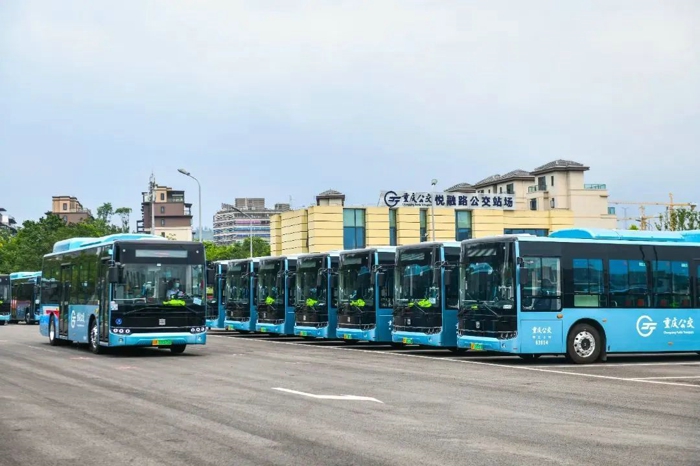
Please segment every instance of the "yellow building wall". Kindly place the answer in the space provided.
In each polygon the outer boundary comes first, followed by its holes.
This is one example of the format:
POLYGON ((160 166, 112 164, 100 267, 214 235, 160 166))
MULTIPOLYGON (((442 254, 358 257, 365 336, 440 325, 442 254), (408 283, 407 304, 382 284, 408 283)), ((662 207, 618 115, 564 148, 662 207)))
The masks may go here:
POLYGON ((420 242, 420 209, 408 207, 401 207, 397 209, 397 244, 399 245, 412 244, 420 242))
POLYGON ((303 209, 302 210, 290 211, 280 214, 281 218, 281 226, 280 230, 281 240, 281 255, 304 253, 308 252, 307 244, 308 234, 308 214, 307 210, 303 209))
POLYGON ((389 209, 381 207, 366 207, 365 212, 366 240, 366 245, 379 246, 388 246, 390 243, 390 235, 389 230, 390 226, 389 209))
POLYGON ((271 256, 281 256, 282 254, 281 224, 281 218, 280 214, 270 216, 270 252, 271 256))
POLYGON ((343 249, 343 206, 315 206, 308 209, 308 232, 309 242, 308 251, 303 252, 316 253, 343 249))

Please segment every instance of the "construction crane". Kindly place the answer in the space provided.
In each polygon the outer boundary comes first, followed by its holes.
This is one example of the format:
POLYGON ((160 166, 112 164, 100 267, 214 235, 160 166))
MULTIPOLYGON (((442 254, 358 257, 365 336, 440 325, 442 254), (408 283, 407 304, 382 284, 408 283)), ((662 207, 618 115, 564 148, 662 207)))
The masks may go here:
POLYGON ((648 224, 648 220, 653 219, 653 216, 647 216, 645 210, 645 206, 664 206, 666 209, 666 213, 669 223, 669 229, 675 232, 676 226, 676 217, 669 213, 676 207, 688 207, 693 211, 697 205, 696 203, 674 203, 673 194, 669 192, 669 202, 636 202, 614 201, 610 201, 609 204, 622 205, 638 205, 640 212, 640 218, 634 218, 626 217, 620 220, 632 220, 639 221, 641 230, 647 230, 649 226, 648 224))

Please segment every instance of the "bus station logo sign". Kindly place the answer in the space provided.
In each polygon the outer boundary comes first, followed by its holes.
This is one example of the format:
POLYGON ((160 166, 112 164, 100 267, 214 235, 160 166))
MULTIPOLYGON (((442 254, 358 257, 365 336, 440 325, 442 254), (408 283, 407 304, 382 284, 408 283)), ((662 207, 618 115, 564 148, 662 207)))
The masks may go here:
POLYGON ((446 207, 461 208, 466 210, 481 209, 504 210, 515 210, 515 202, 514 195, 510 194, 460 193, 436 193, 422 192, 400 191, 388 190, 390 191, 382 191, 380 195, 379 205, 390 208, 405 207, 446 207))
POLYGON ((637 321, 636 326, 637 331, 639 335, 646 338, 650 336, 657 327, 657 323, 653 321, 650 317, 646 315, 641 315, 637 321))

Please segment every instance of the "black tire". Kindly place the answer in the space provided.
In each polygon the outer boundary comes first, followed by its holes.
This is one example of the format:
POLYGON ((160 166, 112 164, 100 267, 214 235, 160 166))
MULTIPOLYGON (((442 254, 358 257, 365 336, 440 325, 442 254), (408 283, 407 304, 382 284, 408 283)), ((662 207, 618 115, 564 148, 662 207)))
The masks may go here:
POLYGON ((600 357, 603 343, 599 332, 593 325, 583 323, 575 325, 571 330, 567 338, 567 355, 570 360, 577 364, 590 364, 598 361, 600 357))
POLYGON ((52 346, 58 346, 59 342, 57 338, 56 331, 55 320, 53 316, 52 316, 49 321, 48 336, 49 340, 49 344, 52 346))
POLYGON ((170 348, 171 353, 174 354, 182 354, 185 350, 187 345, 185 344, 181 344, 183 345, 172 345, 170 348))
POLYGON ((25 323, 26 325, 30 325, 32 321, 32 318, 31 320, 29 312, 26 312, 25 315, 25 323))
POLYGON ((96 319, 91 319, 90 323, 88 335, 88 340, 90 351, 95 354, 100 354, 103 352, 103 348, 100 346, 99 337, 99 331, 96 319))
POLYGON ((6 323, 6 321, 2 320, 4 321, 0 321, 0 326, 4 326, 6 323))

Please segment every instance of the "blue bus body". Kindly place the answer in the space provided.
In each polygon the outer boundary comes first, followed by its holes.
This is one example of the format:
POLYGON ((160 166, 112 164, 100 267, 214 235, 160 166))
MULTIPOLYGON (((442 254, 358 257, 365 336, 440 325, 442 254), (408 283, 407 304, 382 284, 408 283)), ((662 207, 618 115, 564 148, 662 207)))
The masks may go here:
POLYGON ((339 261, 339 252, 333 251, 326 253, 313 253, 300 255, 297 260, 295 314, 294 335, 310 338, 337 339, 337 315, 338 297, 337 272, 339 261))
POLYGON ((11 306, 11 301, 10 280, 9 275, 3 274, 0 277, 0 325, 4 325, 10 320, 11 306))
POLYGON ((458 351, 457 344, 458 282, 460 242, 425 242, 417 244, 398 247, 396 255, 394 304, 392 338, 393 342, 408 345, 422 345, 448 348, 453 351, 458 351))
POLYGON ((256 327, 257 332, 284 335, 294 335, 296 283, 297 255, 268 257, 260 259, 258 283, 258 321, 256 327))
POLYGON ((87 343, 95 354, 109 347, 146 346, 170 349, 175 354, 183 352, 188 344, 204 345, 206 341, 205 309, 206 291, 205 252, 200 242, 170 241, 162 237, 142 234, 118 234, 99 238, 75 238, 58 242, 54 245, 53 252, 44 256, 42 270, 40 333, 48 338, 52 346, 68 342, 87 343))
POLYGON ((225 329, 226 303, 225 296, 226 274, 228 261, 216 261, 208 264, 207 275, 207 282, 208 286, 207 293, 207 312, 206 325, 208 329, 225 329), (211 296, 208 295, 211 291, 211 296))
POLYGON ((226 298, 226 318, 224 322, 225 329, 244 333, 255 332, 258 315, 256 303, 256 276, 259 261, 258 257, 228 261, 225 290, 226 298))
POLYGON ((392 343, 392 327, 394 284, 394 273, 396 246, 379 247, 342 251, 340 255, 338 273, 339 296, 337 337, 347 341, 365 341, 385 343, 392 343))
POLYGON ((696 331, 700 317, 700 296, 696 284, 700 278, 700 231, 665 232, 569 229, 552 233, 549 237, 519 236, 465 240, 462 244, 460 315, 458 345, 463 348, 511 353, 529 359, 545 354, 565 355, 569 361, 582 364, 605 360, 608 353, 700 352, 700 337, 696 331))
POLYGON ((9 274, 11 299, 11 305, 9 323, 14 323, 23 322, 26 324, 38 324, 41 311, 40 302, 41 272, 16 272, 9 274))

